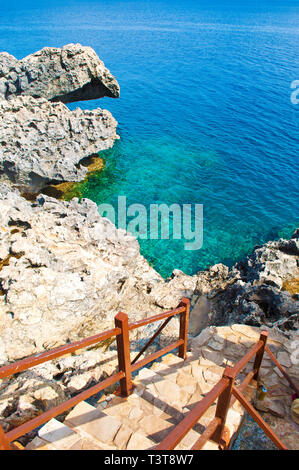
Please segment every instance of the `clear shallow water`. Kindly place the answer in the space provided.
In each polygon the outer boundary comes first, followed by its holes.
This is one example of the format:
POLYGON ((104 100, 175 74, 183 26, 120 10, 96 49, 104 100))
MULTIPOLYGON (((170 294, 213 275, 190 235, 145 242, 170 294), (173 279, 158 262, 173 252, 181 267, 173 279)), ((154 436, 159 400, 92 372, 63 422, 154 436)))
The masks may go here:
POLYGON ((196 2, 160 1, 40 1, 6 2, 0 1, 0 50, 5 50, 20 58, 45 46, 60 46, 72 42, 92 46, 117 78, 121 87, 120 100, 105 99, 80 103, 81 108, 103 107, 110 110, 118 121, 121 139, 112 150, 102 153, 107 163, 104 171, 81 187, 82 194, 98 203, 107 202, 115 204, 118 195, 126 195, 128 203, 141 203, 147 205, 154 203, 200 203, 204 205, 204 242, 201 251, 185 251, 181 240, 140 240, 141 252, 163 276, 168 276, 175 267, 191 274, 217 262, 232 264, 251 251, 255 245, 280 236, 289 236, 298 223, 299 127, 299 105, 290 104, 291 82, 299 79, 299 1, 200 1, 196 2))

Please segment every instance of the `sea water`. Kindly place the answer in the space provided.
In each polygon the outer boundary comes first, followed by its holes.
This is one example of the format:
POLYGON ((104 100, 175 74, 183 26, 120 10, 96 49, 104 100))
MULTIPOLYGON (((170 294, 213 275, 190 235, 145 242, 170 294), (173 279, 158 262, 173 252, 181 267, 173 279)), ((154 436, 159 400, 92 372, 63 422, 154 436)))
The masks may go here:
POLYGON ((140 203, 149 208, 150 204, 204 204, 203 246, 200 250, 190 251, 184 250, 184 240, 140 240, 141 252, 163 276, 168 276, 176 268, 191 274, 216 263, 232 264, 251 252, 255 245, 283 236, 288 238, 298 223, 298 196, 299 152, 298 131, 299 105, 291 101, 291 83, 299 78, 299 0, 256 1, 252 0, 166 1, 96 1, 62 0, 9 2, 0 0, 0 49, 21 58, 46 46, 60 47, 71 42, 92 46, 117 79, 121 88, 121 97, 116 100, 108 98, 69 105, 71 110, 79 106, 85 109, 100 107, 109 109, 117 120, 120 139, 113 148, 100 154, 106 161, 105 170, 91 177, 80 188, 81 194, 100 204, 105 202, 116 206, 118 195, 126 195, 128 204, 140 203))

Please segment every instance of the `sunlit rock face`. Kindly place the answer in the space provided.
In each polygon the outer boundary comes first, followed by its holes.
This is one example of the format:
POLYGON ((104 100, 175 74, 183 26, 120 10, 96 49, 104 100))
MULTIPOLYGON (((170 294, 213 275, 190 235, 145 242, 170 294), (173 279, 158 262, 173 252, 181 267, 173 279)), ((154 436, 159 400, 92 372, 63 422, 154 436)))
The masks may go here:
POLYGON ((92 111, 78 109, 71 111, 62 103, 52 103, 43 98, 36 99, 29 96, 25 96, 6 101, 0 101, 1 122, 0 127, 0 171, 2 179, 8 179, 18 188, 25 192, 38 193, 48 182, 80 181, 85 178, 87 171, 85 166, 80 166, 80 161, 90 155, 113 146, 114 142, 118 137, 116 133, 117 123, 109 111, 98 108, 92 111))
POLYGON ((61 48, 46 47, 39 51, 26 57, 19 61, 7 53, 0 53, 0 77, 2 77, 0 88, 0 97, 8 99, 21 95, 31 96, 35 98, 43 98, 53 101, 60 101, 66 103, 101 98, 106 96, 115 98, 119 97, 119 86, 115 78, 105 66, 92 48, 83 46, 79 44, 69 44, 61 48))
POLYGON ((106 96, 117 98, 119 94, 119 86, 116 80, 99 58, 93 49, 76 44, 68 44, 61 49, 47 47, 19 61, 6 52, 0 53, 0 180, 8 181, 22 191, 33 194, 37 193, 50 182, 75 182, 84 180, 87 170, 85 166, 80 164, 81 160, 100 151, 112 147, 117 136, 116 131, 117 123, 109 111, 98 108, 92 111, 77 109, 71 112, 63 103, 100 98, 106 96))

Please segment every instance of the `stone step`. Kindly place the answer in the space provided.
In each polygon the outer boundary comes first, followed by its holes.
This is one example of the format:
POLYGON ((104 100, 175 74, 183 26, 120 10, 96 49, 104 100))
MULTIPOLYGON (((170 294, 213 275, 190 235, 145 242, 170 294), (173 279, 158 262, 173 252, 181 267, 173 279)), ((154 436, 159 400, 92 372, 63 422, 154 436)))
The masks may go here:
MULTIPOLYGON (((185 361, 170 353, 163 357, 160 362, 155 362, 151 368, 142 368, 134 379, 134 392, 129 397, 125 398, 112 395, 102 398, 98 403, 97 407, 91 405, 86 402, 82 402, 75 406, 63 423, 53 419, 39 430, 38 436, 26 448, 45 450, 70 449, 136 450, 152 449, 166 437, 173 429, 221 378, 224 368, 208 360, 202 360, 190 353, 185 361)), ((215 403, 207 411, 181 441, 175 450, 190 450, 215 415, 215 403)), ((227 423, 232 436, 239 427, 243 414, 237 407, 229 410, 227 423)), ((207 442, 203 449, 217 450, 218 446, 211 442, 207 442)))
POLYGON ((151 449, 156 443, 150 439, 143 433, 137 432, 117 415, 117 418, 111 414, 107 414, 102 409, 94 407, 85 402, 81 402, 75 407, 67 417, 65 421, 66 425, 78 433, 81 437, 97 441, 100 447, 107 450, 128 450, 151 449))
POLYGON ((94 449, 101 450, 102 448, 99 443, 91 439, 83 439, 77 432, 66 425, 53 418, 38 431, 38 436, 33 439, 26 447, 26 450, 90 450, 94 449))

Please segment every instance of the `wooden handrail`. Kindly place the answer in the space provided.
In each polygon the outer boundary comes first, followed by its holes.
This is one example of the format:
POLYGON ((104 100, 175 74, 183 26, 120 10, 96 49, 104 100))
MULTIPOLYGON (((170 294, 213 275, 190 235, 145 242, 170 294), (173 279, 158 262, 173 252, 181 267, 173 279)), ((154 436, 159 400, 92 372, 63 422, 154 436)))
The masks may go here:
POLYGON ((215 417, 209 424, 203 433, 198 439, 192 447, 191 450, 201 450, 202 448, 205 444, 217 430, 221 423, 221 422, 220 418, 215 417))
POLYGON ((278 437, 274 431, 267 424, 260 415, 239 390, 235 387, 233 387, 232 393, 256 422, 263 430, 265 433, 274 443, 280 450, 287 450, 287 448, 278 437))
POLYGON ((258 341, 242 358, 232 369, 235 377, 239 374, 253 357, 260 351, 263 346, 263 341, 258 341))
POLYGON ((159 314, 156 315, 145 319, 134 322, 129 324, 129 329, 130 331, 152 323, 155 322, 171 317, 175 316, 175 315, 183 313, 185 311, 186 307, 178 307, 178 308, 159 314))
MULTIPOLYGON (((193 446, 191 450, 200 450, 209 439, 216 442, 221 449, 229 448, 229 437, 228 430, 225 426, 227 414, 230 407, 231 407, 237 399, 241 404, 279 449, 283 450, 287 449, 275 433, 267 424, 259 414, 247 400, 242 393, 251 382, 258 379, 263 357, 265 350, 282 372, 283 369, 266 344, 268 337, 268 331, 263 331, 258 342, 246 353, 234 367, 226 367, 222 378, 213 388, 185 417, 155 449, 158 450, 173 450, 181 441, 184 437, 194 426, 211 405, 218 399, 215 416, 193 446), (255 359, 253 369, 247 375, 240 385, 237 388, 234 383, 236 377, 255 355, 255 359), (228 434, 227 439, 223 437, 228 434)), ((285 372, 284 375, 295 390, 299 390, 285 372)))
POLYGON ((299 390, 295 383, 294 382, 285 371, 281 365, 279 363, 272 352, 266 344, 265 350, 266 352, 274 363, 278 368, 288 382, 289 384, 296 394, 297 398, 299 398, 299 390))
POLYGON ((174 317, 168 317, 158 329, 152 337, 139 352, 131 362, 132 366, 135 362, 139 361, 138 360, 144 353, 153 342, 163 330, 171 320, 174 317))
POLYGON ((181 441, 184 437, 194 426, 197 422, 207 410, 215 401, 223 391, 227 388, 228 384, 228 379, 222 378, 205 397, 205 398, 198 403, 187 415, 172 431, 159 445, 155 447, 155 450, 173 450, 181 441))
POLYGON ((43 424, 55 417, 58 416, 79 403, 84 400, 101 391, 119 381, 124 377, 124 372, 118 372, 118 373, 91 387, 72 398, 49 410, 27 422, 10 431, 6 435, 7 439, 11 442, 21 436, 43 424))
POLYGON ((103 341, 105 340, 121 334, 121 328, 116 328, 104 332, 82 340, 68 344, 62 346, 45 352, 43 353, 37 354, 11 364, 4 366, 0 368, 0 379, 2 379, 23 371, 40 364, 65 355, 71 353, 75 351, 103 341))
MULTIPOLYGON (((0 368, 0 379, 6 378, 40 364, 65 355, 111 338, 116 337, 118 357, 119 372, 115 374, 55 407, 45 412, 31 420, 5 433, 0 425, 0 450, 11 450, 10 443, 21 436, 43 424, 52 418, 57 416, 63 413, 82 401, 112 385, 117 382, 120 382, 120 388, 122 396, 128 396, 133 391, 132 376, 132 372, 144 366, 144 365, 174 349, 179 348, 178 353, 180 357, 185 357, 187 348, 187 339, 190 303, 189 299, 184 298, 176 309, 136 322, 129 324, 127 314, 120 312, 115 316, 115 328, 87 338, 38 354, 32 356, 0 368), (129 331, 163 319, 169 319, 176 315, 180 315, 180 326, 179 339, 170 345, 148 356, 132 365, 130 357, 130 346, 129 331)), ((161 327, 158 332, 162 332, 161 327)), ((142 353, 144 353, 144 347, 142 353)))
POLYGON ((152 354, 132 365, 131 368, 132 372, 137 370, 143 367, 147 364, 162 356, 166 354, 172 350, 176 349, 182 345, 183 344, 183 340, 179 340, 175 342, 152 354))
MULTIPOLYGON (((5 378, 40 364, 115 336, 117 340, 117 345, 119 372, 31 420, 6 433, 0 428, 0 450, 11 450, 10 443, 21 436, 43 424, 50 419, 63 413, 82 401, 117 382, 120 382, 120 391, 123 396, 128 396, 133 391, 132 373, 152 361, 177 348, 179 357, 186 359, 190 301, 185 297, 176 309, 136 322, 129 324, 127 314, 120 312, 115 318, 115 328, 93 336, 22 360, 0 368, 0 379, 5 378), (171 344, 137 362, 137 360, 162 330, 174 315, 180 315, 180 324, 179 339, 171 344), (130 357, 130 345, 129 332, 140 327, 163 319, 167 319, 138 355, 132 363, 130 357)), ((279 449, 287 449, 284 445, 259 414, 246 399, 242 393, 252 380, 258 378, 263 357, 265 350, 295 390, 299 390, 288 376, 266 344, 268 336, 268 332, 263 331, 259 340, 240 360, 234 367, 226 367, 222 378, 212 389, 184 418, 156 448, 156 450, 173 450, 194 426, 211 405, 217 400, 216 415, 193 446, 193 450, 200 450, 208 440, 213 440, 218 443, 220 448, 228 448, 229 438, 225 424, 228 410, 237 399, 276 445, 279 449), (255 355, 254 367, 237 388, 234 384, 235 378, 255 355)))

